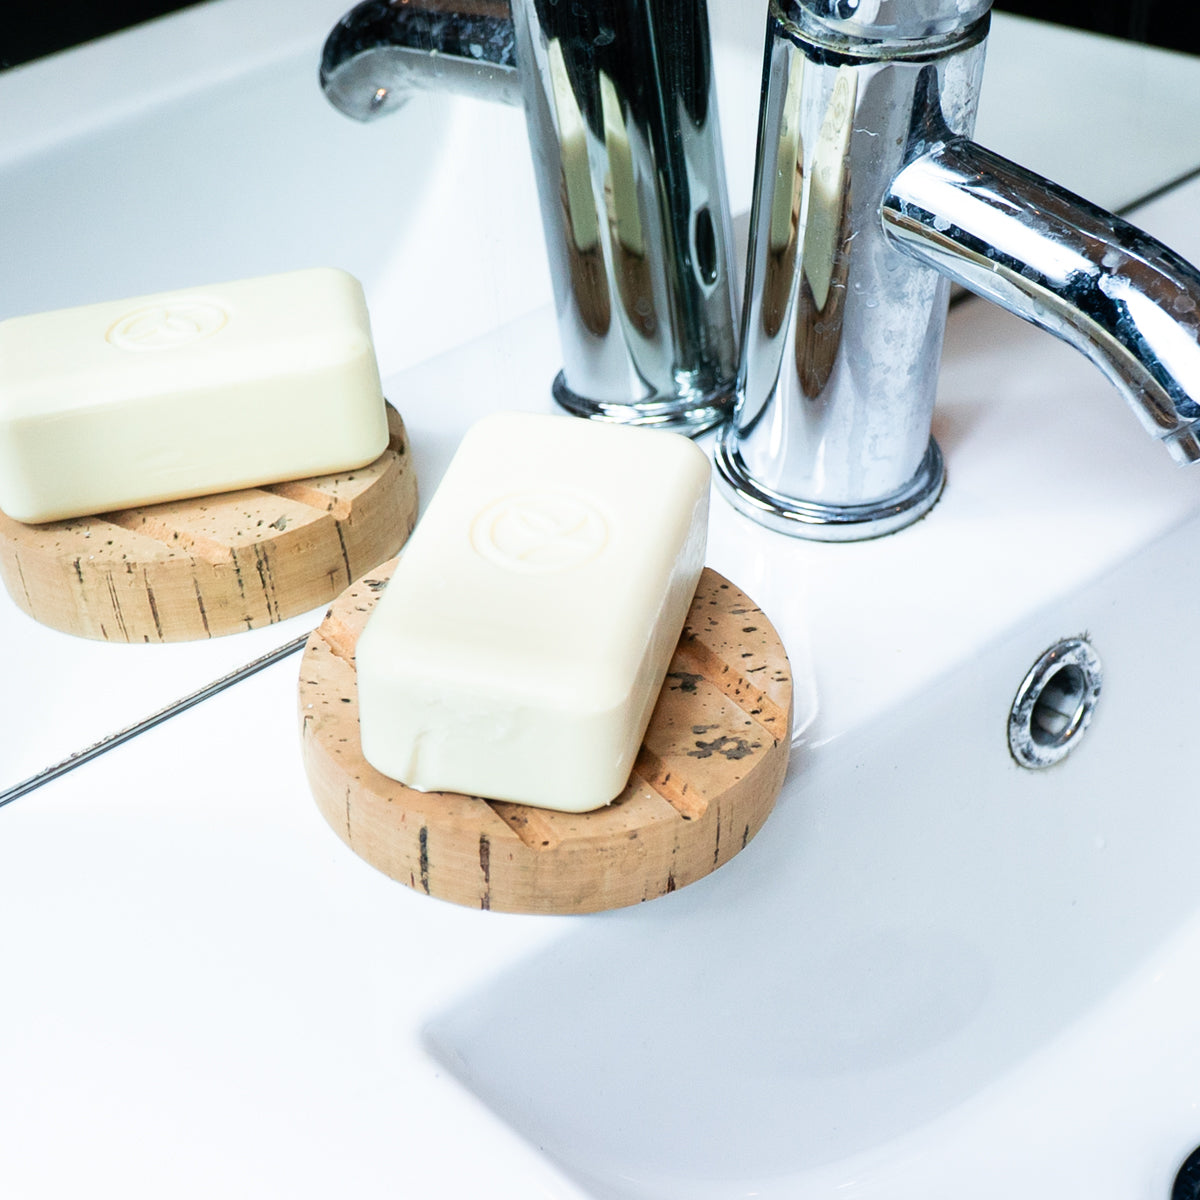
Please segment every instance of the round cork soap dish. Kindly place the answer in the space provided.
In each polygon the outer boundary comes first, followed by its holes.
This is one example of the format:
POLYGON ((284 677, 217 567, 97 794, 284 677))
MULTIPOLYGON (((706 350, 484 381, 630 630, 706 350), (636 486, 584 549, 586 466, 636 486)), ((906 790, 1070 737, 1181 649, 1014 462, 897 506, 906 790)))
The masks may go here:
POLYGON ((354 656, 357 639, 395 563, 381 567, 343 593, 308 641, 300 670, 299 696, 304 764, 321 814, 353 851, 387 875, 419 891, 463 905, 511 912, 571 914, 623 907, 661 896, 707 875, 737 854, 765 822, 782 785, 790 750, 792 683, 786 655, 776 631, 747 596, 712 570, 705 569, 627 787, 612 804, 588 813, 566 813, 448 793, 415 791, 376 772, 361 756, 354 656))
POLYGON ((204 639, 268 625, 329 603, 361 574, 395 555, 411 531, 417 515, 417 487, 402 420, 389 406, 389 446, 378 459, 358 470, 40 525, 24 525, 0 513, 0 576, 15 603, 40 623, 79 636, 115 642, 174 642, 204 639))

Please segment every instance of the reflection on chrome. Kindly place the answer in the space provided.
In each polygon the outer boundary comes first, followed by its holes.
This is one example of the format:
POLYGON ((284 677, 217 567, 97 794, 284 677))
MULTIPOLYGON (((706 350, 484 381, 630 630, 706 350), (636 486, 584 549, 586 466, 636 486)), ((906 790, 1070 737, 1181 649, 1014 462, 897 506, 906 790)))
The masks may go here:
POLYGON ((943 483, 942 459, 930 430, 950 281, 955 281, 1079 347, 1124 391, 1145 424, 1181 462, 1200 458, 1200 272, 1136 228, 971 142, 991 0, 771 0, 737 403, 717 449, 717 477, 738 509, 777 530, 820 540, 852 540, 886 534, 919 518, 936 502, 943 483))
POLYGON ((393 111, 418 89, 447 90, 525 104, 551 271, 556 293, 564 367, 553 385, 556 399, 569 411, 598 419, 700 432, 724 419, 731 409, 736 363, 732 242, 714 91, 706 0, 591 0, 586 4, 524 0, 368 0, 350 11, 328 37, 321 65, 321 85, 335 106, 362 121, 393 111))

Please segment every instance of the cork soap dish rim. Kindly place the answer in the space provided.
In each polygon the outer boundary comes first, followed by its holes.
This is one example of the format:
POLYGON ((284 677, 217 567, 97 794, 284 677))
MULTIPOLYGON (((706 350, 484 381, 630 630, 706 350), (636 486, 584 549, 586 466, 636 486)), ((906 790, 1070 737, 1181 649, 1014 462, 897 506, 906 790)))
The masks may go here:
MULTIPOLYGON (((716 704, 728 720, 745 722, 759 739, 742 776, 718 753, 710 760, 724 769, 714 783, 698 781, 691 750, 673 758, 661 747, 665 686, 627 788, 614 803, 586 812, 567 812, 444 792, 419 792, 381 774, 363 760, 359 741, 354 654, 359 631, 396 564, 395 558, 367 575, 339 597, 307 642, 300 668, 299 699, 304 763, 313 795, 326 820, 355 853, 384 873, 414 889, 456 903, 515 912, 578 913, 621 907, 668 893, 711 872, 743 849, 766 819, 782 785, 790 750, 792 689, 787 657, 777 633, 748 596, 707 567, 667 680, 679 675, 704 693, 692 702, 716 704), (713 652, 697 629, 697 607, 708 594, 727 592, 739 620, 754 612, 757 621, 748 628, 764 642, 766 659, 774 665, 768 690, 757 689, 713 652), (434 855, 454 868, 440 879, 432 865, 434 855), (609 859, 592 888, 584 876, 609 859)), ((711 730, 708 746, 738 735, 693 720, 677 694, 666 707, 676 719, 675 737, 693 738, 696 728, 711 730)))
POLYGON ((388 442, 380 456, 360 468, 31 526, 0 513, 0 578, 17 607, 45 626, 77 636, 116 643, 197 641, 270 625, 329 605, 351 581, 398 552, 416 522, 418 504, 417 485, 403 420, 392 406, 387 404, 388 442))

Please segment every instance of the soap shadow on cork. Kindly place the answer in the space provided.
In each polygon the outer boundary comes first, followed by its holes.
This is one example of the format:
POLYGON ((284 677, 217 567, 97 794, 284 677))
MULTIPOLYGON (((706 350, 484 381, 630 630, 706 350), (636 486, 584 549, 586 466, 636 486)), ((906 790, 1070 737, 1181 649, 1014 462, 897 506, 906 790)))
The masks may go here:
MULTIPOLYGON (((713 874, 673 894, 640 906, 578 919, 562 939, 437 1015, 423 1031, 427 1048, 460 1081, 593 1194, 608 1197, 702 1197, 728 1194, 729 1180, 763 1195, 791 1195, 778 1179, 876 1146, 953 1107, 998 1071, 996 1043, 974 1034, 993 982, 978 945, 927 913, 978 902, 976 874, 928 832, 944 824, 947 789, 924 746, 930 726, 926 712, 919 723, 860 734, 833 752, 795 753, 788 784, 762 831, 740 854, 713 874), (859 769, 868 762, 896 764, 895 772, 865 780, 859 769)), ((948 724, 966 701, 957 694, 945 701, 948 724)))

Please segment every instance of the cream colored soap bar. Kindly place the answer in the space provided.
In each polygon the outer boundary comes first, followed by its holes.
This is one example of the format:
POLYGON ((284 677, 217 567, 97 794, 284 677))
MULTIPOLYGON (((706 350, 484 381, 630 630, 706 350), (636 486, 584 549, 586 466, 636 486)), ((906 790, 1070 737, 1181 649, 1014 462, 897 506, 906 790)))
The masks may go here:
POLYGON ((340 269, 312 269, 0 321, 0 509, 18 521, 36 523, 350 469, 370 462, 383 452, 387 441, 386 413, 361 285, 340 269))
POLYGON ((703 568, 707 529, 709 468, 705 453, 681 435, 598 424, 570 417, 502 414, 479 421, 466 435, 357 644, 356 659, 363 754, 377 770, 416 789, 451 791, 569 811, 585 811, 608 804, 624 789, 703 568))

